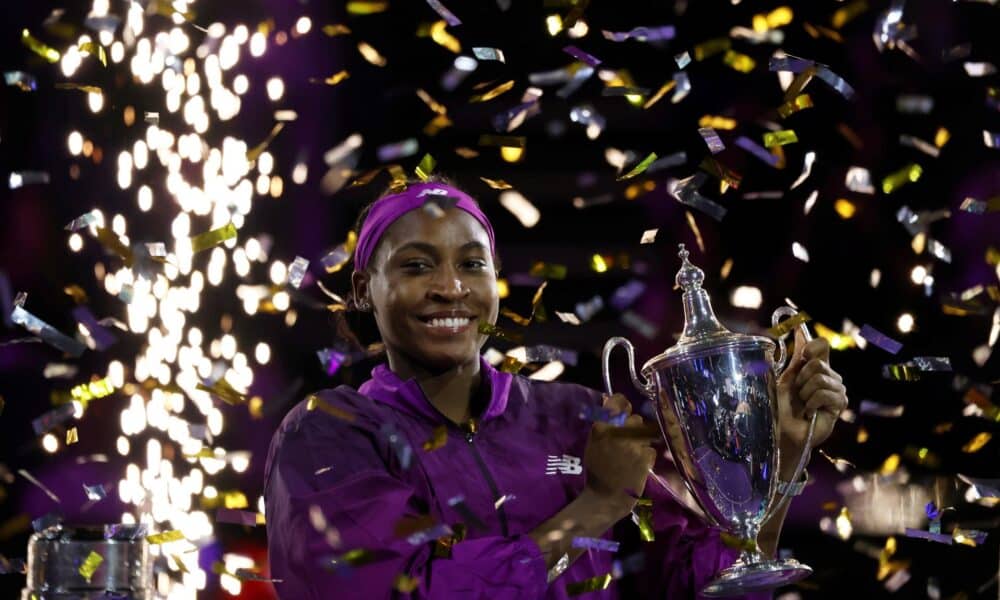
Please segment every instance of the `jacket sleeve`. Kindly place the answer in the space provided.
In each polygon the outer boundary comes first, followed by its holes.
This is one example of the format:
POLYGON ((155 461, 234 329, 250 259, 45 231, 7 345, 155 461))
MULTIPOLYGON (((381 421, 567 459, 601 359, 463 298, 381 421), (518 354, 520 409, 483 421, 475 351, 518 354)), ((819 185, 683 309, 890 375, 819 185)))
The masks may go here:
POLYGON ((283 428, 273 440, 268 462, 265 500, 271 576, 280 597, 298 600, 336 598, 540 598, 547 587, 545 562, 537 545, 529 536, 485 536, 453 544, 450 558, 432 558, 433 541, 415 545, 394 533, 400 519, 421 517, 427 510, 413 487, 392 475, 378 450, 378 436, 318 412, 306 415, 295 427, 283 428), (408 594, 398 591, 396 583, 400 574, 415 578, 420 583, 408 594))

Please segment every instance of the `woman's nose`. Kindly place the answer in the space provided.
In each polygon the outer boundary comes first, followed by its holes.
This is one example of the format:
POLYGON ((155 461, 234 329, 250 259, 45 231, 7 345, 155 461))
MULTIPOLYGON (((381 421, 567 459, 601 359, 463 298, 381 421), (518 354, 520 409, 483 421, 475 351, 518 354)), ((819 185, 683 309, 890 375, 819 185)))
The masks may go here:
POLYGON ((440 277, 435 278, 431 288, 429 291, 433 295, 449 300, 461 299, 468 295, 470 290, 462 281, 459 277, 453 274, 444 274, 440 277))

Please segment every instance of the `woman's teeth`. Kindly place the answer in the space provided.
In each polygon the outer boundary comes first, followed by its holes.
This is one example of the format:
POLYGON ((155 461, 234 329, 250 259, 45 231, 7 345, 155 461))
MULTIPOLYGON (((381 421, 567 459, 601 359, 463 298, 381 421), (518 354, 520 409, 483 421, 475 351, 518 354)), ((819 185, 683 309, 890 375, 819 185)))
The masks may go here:
POLYGON ((467 325, 471 320, 470 318, 466 318, 435 318, 428 321, 431 326, 436 327, 444 327, 455 328, 467 325))

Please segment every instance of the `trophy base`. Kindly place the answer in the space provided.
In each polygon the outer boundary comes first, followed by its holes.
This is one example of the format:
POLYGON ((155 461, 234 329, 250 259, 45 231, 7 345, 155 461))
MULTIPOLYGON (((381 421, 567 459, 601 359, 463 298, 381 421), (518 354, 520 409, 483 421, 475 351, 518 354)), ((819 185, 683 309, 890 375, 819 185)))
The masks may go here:
POLYGON ((792 558, 782 560, 770 560, 749 564, 738 563, 724 570, 711 582, 704 587, 701 592, 705 597, 721 597, 736 596, 755 592, 766 591, 801 580, 812 574, 812 569, 807 565, 802 564, 792 558))

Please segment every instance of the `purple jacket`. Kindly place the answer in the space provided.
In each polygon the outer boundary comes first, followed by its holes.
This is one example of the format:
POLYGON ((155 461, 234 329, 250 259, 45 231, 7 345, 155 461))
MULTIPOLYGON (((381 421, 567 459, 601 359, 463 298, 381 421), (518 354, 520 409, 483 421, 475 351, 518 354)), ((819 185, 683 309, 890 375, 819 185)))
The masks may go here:
MULTIPOLYGON (((357 391, 347 386, 316 393, 312 411, 305 400, 290 411, 273 438, 266 466, 265 496, 271 577, 284 581, 274 584, 281 598, 299 600, 329 598, 479 598, 502 599, 569 598, 565 585, 612 572, 615 554, 590 549, 550 585, 542 552, 528 534, 583 491, 584 476, 581 464, 590 424, 579 416, 586 405, 601 406, 601 393, 575 384, 537 381, 498 371, 482 360, 484 382, 489 382, 491 394, 474 435, 447 421, 428 401, 415 380, 403 381, 382 364, 357 391), (432 540, 442 534, 441 525, 467 524, 466 536, 445 551, 432 540), (447 425, 445 445, 426 452, 423 447, 440 425, 447 425), (410 594, 397 591, 401 573, 420 582, 410 594), (508 497, 497 509, 496 501, 508 497)), ((644 597, 689 598, 720 569, 733 563, 736 553, 719 542, 718 536, 649 481, 645 494, 653 499, 655 541, 641 544, 645 568, 635 577, 644 597)), ((605 590, 586 594, 582 598, 618 598, 617 580, 605 590)), ((605 537, 636 525, 625 519, 605 537)))

